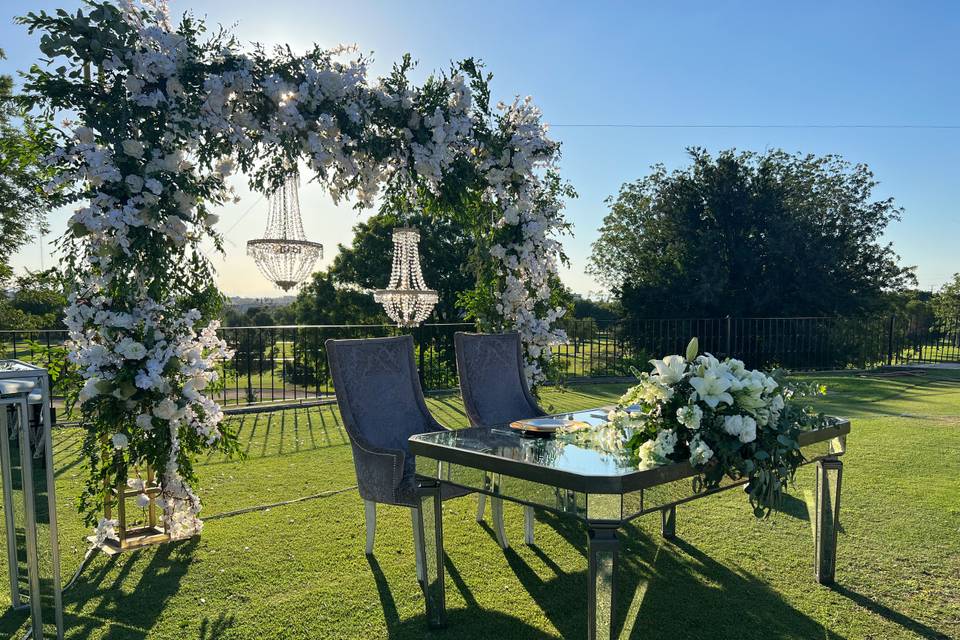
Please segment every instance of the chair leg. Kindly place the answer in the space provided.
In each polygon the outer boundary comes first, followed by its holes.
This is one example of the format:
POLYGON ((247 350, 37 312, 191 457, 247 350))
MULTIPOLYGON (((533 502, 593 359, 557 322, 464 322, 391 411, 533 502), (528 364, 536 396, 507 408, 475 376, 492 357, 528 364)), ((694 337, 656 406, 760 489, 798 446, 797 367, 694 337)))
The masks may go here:
POLYGON ((479 524, 484 521, 485 505, 486 495, 481 492, 478 496, 478 504, 477 509, 476 520, 479 524))
POLYGON ((532 546, 535 544, 534 535, 534 524, 535 520, 534 507, 525 504, 524 509, 524 524, 525 544, 532 546))
POLYGON ((373 552, 376 528, 376 502, 369 500, 364 500, 365 514, 366 542, 366 546, 365 551, 366 555, 372 555, 373 552))
POLYGON ((423 545, 420 538, 421 536, 420 515, 418 507, 411 507, 411 513, 413 529, 416 570, 417 580, 422 584, 426 581, 423 551, 423 545))
POLYGON ((502 498, 491 496, 491 510, 494 530, 499 544, 503 550, 508 549, 510 545, 506 535, 504 526, 503 503, 502 498))

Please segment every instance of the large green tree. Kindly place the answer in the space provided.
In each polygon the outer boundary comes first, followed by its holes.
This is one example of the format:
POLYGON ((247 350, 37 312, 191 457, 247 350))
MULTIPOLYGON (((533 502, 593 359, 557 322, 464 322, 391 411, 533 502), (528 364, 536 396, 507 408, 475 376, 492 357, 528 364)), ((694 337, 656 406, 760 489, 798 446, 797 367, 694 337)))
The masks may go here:
POLYGON ((933 311, 938 321, 944 326, 955 326, 960 320, 960 273, 956 273, 951 281, 945 284, 933 298, 932 303, 933 311))
MULTIPOLYGON (((307 324, 365 324, 390 322, 380 306, 373 301, 371 290, 385 288, 391 273, 393 248, 392 230, 405 223, 391 212, 381 212, 356 225, 351 247, 338 246, 338 253, 328 269, 315 273, 311 281, 303 286, 294 305, 296 322, 307 324)), ((425 283, 438 291, 440 299, 428 322, 456 322, 464 317, 458 305, 458 296, 474 287, 475 279, 469 267, 470 255, 473 243, 469 234, 459 223, 450 219, 435 219, 422 214, 412 214, 405 222, 419 228, 421 233, 420 245, 421 263, 425 283)))
POLYGON ((849 314, 880 309, 892 293, 916 281, 911 268, 901 267, 891 245, 882 241, 883 232, 903 211, 890 199, 874 199, 872 192, 877 183, 867 165, 849 163, 840 157, 791 154, 778 150, 761 153, 724 151, 715 157, 701 148, 690 148, 691 165, 671 172, 657 164, 648 176, 624 185, 617 196, 608 200, 610 207, 593 248, 589 269, 616 294, 628 314, 647 317, 692 316, 771 316, 849 314))
MULTIPOLYGON (((10 277, 12 273, 9 263, 11 255, 29 239, 34 231, 45 231, 46 214, 55 201, 50 195, 44 193, 44 187, 52 175, 51 170, 43 165, 42 158, 52 150, 49 123, 30 114, 14 92, 13 79, 8 75, 0 75, 0 282, 10 277)), ((0 60, 5 59, 5 53, 0 49, 0 60)))

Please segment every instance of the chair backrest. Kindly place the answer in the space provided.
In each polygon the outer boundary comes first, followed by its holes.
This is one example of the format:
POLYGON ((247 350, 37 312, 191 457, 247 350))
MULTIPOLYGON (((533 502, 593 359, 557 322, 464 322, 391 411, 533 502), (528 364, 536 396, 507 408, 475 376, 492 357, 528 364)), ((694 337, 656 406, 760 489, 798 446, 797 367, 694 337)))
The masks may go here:
POLYGON ((338 404, 347 433, 379 448, 408 450, 407 440, 411 435, 437 430, 438 426, 425 405, 413 354, 413 338, 409 335, 396 337, 335 340, 326 340, 327 355, 338 404))
POLYGON ((454 337, 457 365, 461 392, 467 414, 473 426, 488 426, 545 415, 530 392, 525 375, 519 333, 481 334, 457 332, 454 337))

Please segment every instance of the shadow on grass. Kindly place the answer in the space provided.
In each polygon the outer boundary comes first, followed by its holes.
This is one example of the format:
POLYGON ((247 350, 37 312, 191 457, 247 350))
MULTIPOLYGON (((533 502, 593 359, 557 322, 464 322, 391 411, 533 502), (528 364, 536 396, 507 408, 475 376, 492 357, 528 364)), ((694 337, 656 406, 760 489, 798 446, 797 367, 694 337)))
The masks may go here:
POLYGON ((227 616, 222 613, 215 619, 211 622, 210 618, 205 618, 201 623, 198 640, 217 640, 224 637, 225 632, 232 628, 235 623, 235 618, 233 615, 227 616))
POLYGON ((0 616, 0 633, 3 637, 14 638, 16 633, 24 627, 29 619, 29 608, 14 609, 8 606, 0 616))
POLYGON ((930 640, 950 640, 948 636, 918 621, 892 609, 866 596, 839 585, 831 585, 830 589, 836 593, 850 600, 857 605, 923 638, 930 640))
POLYGON ((456 638, 461 639, 478 638, 528 638, 537 640, 555 637, 530 626, 515 618, 498 612, 481 609, 456 567, 449 558, 445 558, 446 577, 460 593, 467 605, 467 609, 451 609, 447 610, 448 624, 445 629, 432 630, 428 629, 425 615, 421 614, 405 620, 400 619, 396 603, 382 569, 374 556, 365 556, 374 578, 384 616, 389 638, 393 640, 432 638, 456 638))
MULTIPOLYGON (((79 579, 74 588, 64 593, 64 613, 67 636, 71 638, 88 638, 94 630, 110 629, 106 637, 136 640, 147 638, 169 599, 177 593, 181 580, 189 568, 198 539, 185 540, 109 557, 97 570, 79 579), (143 577, 130 588, 135 566, 145 563, 146 567, 137 567, 137 572, 143 577), (92 610, 84 610, 84 603, 97 602, 92 610)), ((204 619, 201 629, 201 639, 210 640, 220 637, 233 624, 233 620, 224 618, 210 622, 204 619)))
MULTIPOLYGON (((616 637, 625 638, 734 638, 776 639, 781 638, 841 638, 788 603, 759 577, 723 566, 681 538, 669 543, 649 537, 631 524, 622 529, 617 605, 614 614, 616 637)), ((505 559, 531 598, 564 638, 586 637, 587 571, 567 573, 553 569, 554 576, 544 581, 519 553, 511 549, 505 552, 505 559)), ((586 529, 579 523, 538 511, 538 521, 546 523, 579 550, 586 550, 586 529)), ((475 628, 484 624, 480 613, 469 623, 475 628)), ((518 631, 511 638, 538 637, 518 631)), ((535 546, 531 550, 542 560, 545 554, 535 546)))

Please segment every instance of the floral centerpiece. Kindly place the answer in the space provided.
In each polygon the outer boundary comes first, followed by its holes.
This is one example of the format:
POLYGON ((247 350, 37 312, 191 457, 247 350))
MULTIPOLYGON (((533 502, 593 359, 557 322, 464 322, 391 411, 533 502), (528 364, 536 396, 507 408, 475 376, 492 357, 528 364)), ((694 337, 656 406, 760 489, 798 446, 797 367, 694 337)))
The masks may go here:
POLYGON ((701 472, 703 490, 717 488, 725 476, 733 480, 748 479, 746 488, 756 515, 763 518, 781 504, 783 492, 804 460, 797 439, 800 432, 826 426, 829 419, 796 401, 802 397, 823 393, 823 388, 814 384, 787 384, 778 372, 768 373, 748 369, 741 360, 730 358, 720 360, 708 353, 698 355, 698 342, 695 337, 689 345, 685 356, 671 355, 650 361, 654 370, 638 374, 639 384, 629 389, 609 415, 607 424, 576 436, 604 445, 608 449, 620 449, 635 456, 640 470, 685 461, 701 472))

